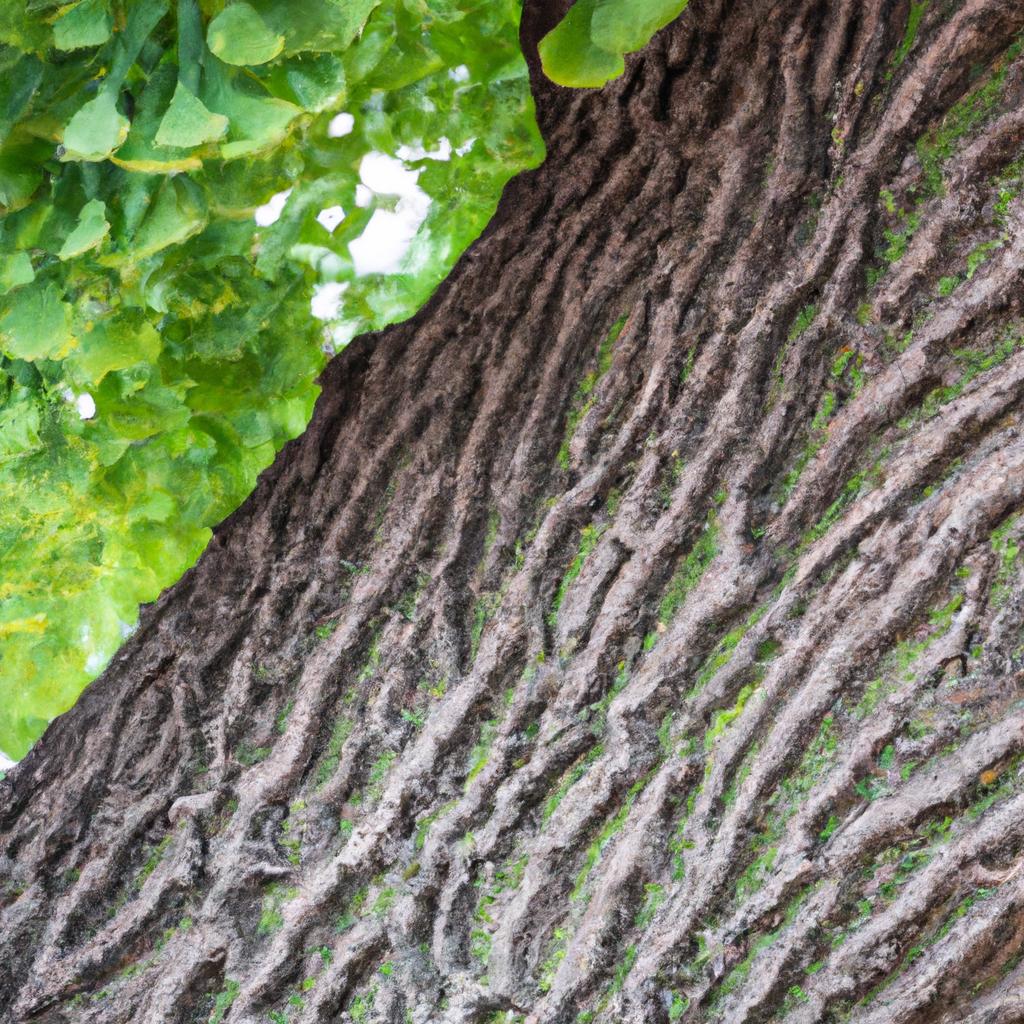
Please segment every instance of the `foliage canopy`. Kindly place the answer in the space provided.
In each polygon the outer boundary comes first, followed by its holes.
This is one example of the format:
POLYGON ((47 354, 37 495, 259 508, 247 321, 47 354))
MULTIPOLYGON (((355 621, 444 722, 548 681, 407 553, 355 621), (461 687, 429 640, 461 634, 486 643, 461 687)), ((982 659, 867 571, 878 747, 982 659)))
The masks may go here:
MULTIPOLYGON (((137 620, 137 611, 195 562, 215 525, 242 501, 281 445, 305 429, 317 392, 315 378, 328 356, 357 334, 381 328, 415 313, 490 218, 507 179, 544 157, 518 37, 518 0, 29 0, 0 8, 0 693, 0 751, 17 758, 101 669, 137 620)), ((622 53, 638 48, 685 6, 685 0, 581 0, 541 47, 550 77, 571 85, 599 85, 622 70, 622 53)))
POLYGON ((196 559, 215 524, 240 503, 280 446, 305 428, 317 391, 314 381, 328 354, 356 334, 405 318, 418 308, 491 216, 505 181, 543 157, 519 43, 516 0, 257 0, 227 4, 212 0, 82 0, 71 5, 31 0, 0 12, 0 286, 0 686, 0 749, 17 757, 104 664, 136 620, 139 603, 152 600, 196 559), (395 232, 405 232, 386 266, 373 253, 395 232))

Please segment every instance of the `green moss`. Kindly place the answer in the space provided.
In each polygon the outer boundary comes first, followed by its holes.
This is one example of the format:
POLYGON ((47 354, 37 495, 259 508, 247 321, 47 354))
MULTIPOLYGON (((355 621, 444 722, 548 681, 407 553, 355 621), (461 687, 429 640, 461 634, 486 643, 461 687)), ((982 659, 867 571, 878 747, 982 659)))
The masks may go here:
POLYGON ((814 304, 809 304, 801 309, 790 328, 787 337, 790 343, 803 335, 813 322, 817 314, 817 306, 814 304))
POLYGON ((250 767, 266 759, 271 754, 271 748, 267 747, 257 747, 252 745, 247 742, 242 742, 237 747, 235 753, 235 760, 244 766, 250 767))
POLYGON ((356 682, 362 684, 370 680, 375 674, 381 663, 380 640, 380 631, 378 630, 372 637, 368 651, 367 658, 364 664, 357 674, 356 682))
POLYGON ((771 873, 777 853, 777 846, 770 846, 756 857, 748 866, 737 881, 735 888, 735 897, 740 900, 745 899, 761 888, 771 873))
POLYGON ((999 340, 991 350, 987 352, 968 348, 955 349, 952 354, 963 373, 961 379, 947 386, 935 388, 926 395, 918 410, 900 420, 898 425, 901 430, 907 430, 917 422, 930 419, 938 414, 946 404, 958 397, 975 378, 1002 364, 1024 344, 1024 336, 1008 330, 999 340))
POLYGON ((649 773, 638 781, 631 787, 621 808, 602 828, 597 837, 586 850, 584 857, 584 866, 578 874, 570 897, 574 902, 582 897, 590 873, 599 861, 603 851, 623 827, 637 796, 647 784, 653 773, 649 773))
POLYGON ((579 577, 586 559, 596 547, 604 528, 593 525, 588 525, 581 531, 578 549, 557 590, 553 602, 551 611, 548 617, 552 626, 557 619, 557 614, 572 583, 579 577))
POLYGON ((286 858, 294 865, 298 865, 301 860, 302 837, 305 829, 305 819, 299 815, 305 810, 306 805, 304 801, 298 800, 291 805, 289 816, 281 823, 280 834, 278 838, 278 843, 285 851, 286 858))
POLYGON ((152 848, 145 862, 135 878, 133 885, 136 890, 141 890, 146 881, 153 873, 163 858, 173 839, 173 835, 167 835, 157 845, 152 848))
POLYGON ((524 856, 507 863, 495 872, 493 880, 489 885, 481 878, 477 878, 473 884, 481 890, 473 917, 477 926, 470 931, 470 952, 486 968, 489 958, 492 941, 491 933, 497 924, 490 911, 501 893, 507 890, 513 890, 519 887, 529 859, 524 856))
POLYGON ((803 471, 827 440, 827 428, 835 409, 836 395, 830 391, 824 394, 811 424, 808 438, 793 467, 782 481, 780 501, 783 505, 789 499, 803 471))
POLYGON ((586 374, 576 389, 567 419, 563 442, 559 450, 557 458, 559 466, 564 470, 568 470, 570 465, 569 445, 580 423, 593 405, 593 393, 598 382, 608 371, 612 364, 614 346, 626 323, 628 316, 623 316, 613 326, 599 348, 595 370, 586 374))
POLYGON ((366 1024, 373 1009, 377 989, 375 985, 365 993, 356 994, 349 1006, 348 1012, 353 1024, 366 1024))
POLYGON ((294 700, 289 700, 275 718, 275 730, 280 734, 286 733, 288 719, 294 707, 294 700))
MULTIPOLYGON (((737 882, 736 892, 737 898, 744 898, 762 885, 774 863, 775 852, 785 833, 786 824, 805 802, 808 795, 821 778, 825 777, 834 761, 838 745, 838 729, 833 715, 829 714, 822 720, 817 733, 809 745, 795 770, 784 778, 766 803, 767 827, 752 840, 751 847, 755 858, 737 882)), ((830 820, 822 839, 828 838, 839 824, 830 820)))
POLYGON ((668 1016, 670 1023, 679 1020, 689 1007, 690 1003, 689 998, 682 996, 677 992, 672 992, 672 1000, 668 1010, 668 1016))
POLYGON ((637 959, 638 951, 635 946, 631 946, 626 949, 621 960, 617 963, 610 986, 608 990, 609 995, 614 994, 621 990, 627 977, 633 968, 637 959))
POLYGON ((963 604, 963 594, 956 594, 948 603, 940 608, 930 611, 928 617, 930 623, 944 633, 950 628, 953 617, 963 604))
POLYGON ((427 834, 432 825, 456 806, 458 802, 457 800, 451 800, 436 810, 420 819, 417 823, 414 841, 414 846, 417 851, 421 850, 425 844, 427 834))
POLYGON ((393 763, 398 756, 396 751, 388 749, 382 752, 372 765, 368 776, 366 793, 369 799, 378 801, 383 791, 384 783, 393 763))
POLYGON ((704 744, 706 751, 710 751, 717 739, 721 737, 732 722, 739 717, 755 688, 751 683, 741 689, 734 704, 731 708, 719 710, 713 715, 711 724, 705 735, 704 744))
POLYGON ((663 509, 669 508, 672 501, 672 496, 685 468, 686 462, 674 451, 670 460, 662 475, 662 480, 658 487, 659 503, 663 509))
POLYGON ((394 610, 407 621, 414 621, 419 602, 427 586, 431 581, 430 576, 422 572, 418 572, 414 581, 394 605, 394 610))
POLYGON ((967 96, 956 104, 945 116, 940 123, 928 131, 917 143, 917 154, 922 167, 922 193, 926 196, 944 194, 943 165, 955 152, 960 141, 990 118, 1001 98, 1008 68, 1021 51, 1021 43, 1018 39, 996 64, 993 73, 967 96))
POLYGON ((659 606, 658 620, 663 626, 668 624, 685 601, 690 592, 696 587, 718 553, 718 527, 716 515, 712 510, 701 533, 686 556, 680 562, 670 581, 659 606))
POLYGON ((502 593, 490 591, 480 595, 474 602, 472 620, 470 630, 470 664, 475 661, 485 627, 500 606, 502 599, 502 593))
POLYGON ((366 900, 368 895, 368 889, 364 886, 354 894, 348 906, 336 919, 334 927, 336 932, 343 933, 355 925, 357 921, 364 913, 366 900))
POLYGON ((755 743, 746 754, 736 774, 723 794, 723 803, 726 808, 731 807, 735 802, 739 789, 750 773, 760 749, 759 745, 755 743))
POLYGON ((1004 604, 1010 588, 1010 582, 1020 556, 1020 538, 1015 534, 1019 518, 1017 514, 1012 514, 992 533, 990 542, 993 551, 997 558, 997 568, 990 592, 990 598, 994 607, 999 608, 1004 604))
POLYGON ((586 715, 590 723, 592 732, 596 735, 603 734, 606 724, 608 708, 614 699, 625 687, 628 682, 630 671, 627 661, 622 660, 616 667, 616 675, 609 689, 601 700, 590 705, 586 710, 586 715))
POLYGON ((240 986, 238 982, 231 979, 225 978, 223 988, 216 994, 213 1009, 207 1024, 222 1024, 228 1011, 240 992, 240 986))
POLYGON ((393 906, 397 896, 396 891, 390 887, 385 887, 379 892, 370 908, 370 913, 379 918, 387 915, 393 906))
POLYGON ((568 929, 562 928, 555 928, 548 955, 541 965, 538 980, 538 988, 543 993, 550 991, 552 985, 558 969, 565 957, 569 934, 568 929))
POLYGON ((972 278, 983 263, 987 261, 991 254, 1003 246, 1008 236, 1001 236, 1000 238, 979 244, 968 255, 966 276, 968 280, 972 278))
POLYGON ((339 764, 342 750, 353 729, 353 722, 342 714, 335 721, 324 757, 318 765, 316 775, 316 787, 322 787, 333 776, 339 764))
POLYGON ((767 604, 756 609, 745 622, 728 632, 719 642, 697 671, 695 684, 687 696, 687 700, 695 697, 722 667, 730 661, 736 648, 749 630, 760 621, 770 608, 767 604))
POLYGON ((634 923, 637 928, 644 928, 650 923, 664 899, 664 890, 661 885, 654 883, 646 883, 644 887, 645 897, 643 905, 636 915, 634 923))
POLYGON ((284 903, 298 897, 298 888, 284 886, 279 883, 272 883, 265 889, 262 901, 261 914, 257 929, 257 935, 268 935, 279 929, 283 924, 283 917, 282 908, 284 903))
POLYGON ((603 746, 598 744, 578 760, 568 771, 557 789, 547 800, 542 811, 542 823, 546 824, 555 812, 571 787, 583 778, 589 768, 603 753, 603 746))
POLYGON ((491 945, 491 931, 497 924, 490 911, 501 893, 507 890, 513 890, 519 887, 529 859, 524 856, 508 863, 496 871, 491 885, 487 885, 482 878, 477 878, 474 884, 480 891, 474 915, 474 921, 478 926, 471 931, 470 942, 470 953, 486 967, 489 958, 491 945))
POLYGON ((484 722, 481 728, 478 740, 470 752, 469 765, 464 785, 467 790, 472 781, 483 771, 489 760, 491 748, 497 733, 499 722, 495 719, 484 722))
POLYGON ((900 681, 911 681, 914 675, 913 667, 919 657, 940 637, 948 632, 956 613, 963 603, 963 595, 956 594, 944 605, 929 612, 928 619, 932 629, 929 635, 920 640, 907 639, 900 642, 886 655, 881 664, 881 676, 867 683, 862 697, 851 712, 854 719, 862 720, 872 713, 883 699, 895 690, 900 681))
POLYGON ((485 969, 488 965, 492 942, 491 934, 486 930, 479 928, 475 928, 470 930, 470 954, 476 959, 480 961, 485 969))
POLYGON ((321 641, 328 639, 333 633, 337 626, 336 621, 331 621, 320 625, 315 628, 314 633, 316 640, 321 641))

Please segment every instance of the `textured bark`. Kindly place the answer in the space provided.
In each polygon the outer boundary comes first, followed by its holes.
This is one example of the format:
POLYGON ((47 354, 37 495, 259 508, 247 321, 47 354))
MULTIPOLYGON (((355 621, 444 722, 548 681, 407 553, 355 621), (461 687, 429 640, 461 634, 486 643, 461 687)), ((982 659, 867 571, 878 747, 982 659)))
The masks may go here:
MULTIPOLYGON (((495 222, 415 321, 353 344, 330 364, 312 426, 277 461, 190 574, 156 604, 110 667, 0 786, 0 1019, 15 1022, 323 1021, 504 1022, 1024 1022, 1024 704, 1024 579, 1017 556, 1024 496, 1023 200, 1016 198, 1024 152, 1024 6, 1017 0, 933 0, 913 37, 904 0, 694 0, 686 16, 630 62, 626 77, 598 93, 567 93, 534 81, 550 160, 509 186, 495 222)), ((534 40, 557 13, 528 7, 525 33, 534 40)))

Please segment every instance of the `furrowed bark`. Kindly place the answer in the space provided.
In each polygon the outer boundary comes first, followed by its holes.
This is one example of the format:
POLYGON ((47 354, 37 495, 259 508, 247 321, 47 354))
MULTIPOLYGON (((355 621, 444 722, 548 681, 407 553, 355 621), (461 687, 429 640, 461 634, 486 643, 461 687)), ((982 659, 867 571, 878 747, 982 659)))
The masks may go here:
MULTIPOLYGON (((1024 1022, 1024 574, 1018 554, 1024 523, 1024 55, 1024 7, 1016 0, 782 0, 757 4, 697 0, 602 92, 571 93, 534 81, 550 159, 508 187, 495 222, 412 322, 354 342, 329 365, 312 426, 279 457, 193 570, 152 608, 109 668, 0 786, 0 1018, 14 1022, 641 1022, 1024 1022)), ((531 46, 558 14, 537 3, 523 20, 531 46)))

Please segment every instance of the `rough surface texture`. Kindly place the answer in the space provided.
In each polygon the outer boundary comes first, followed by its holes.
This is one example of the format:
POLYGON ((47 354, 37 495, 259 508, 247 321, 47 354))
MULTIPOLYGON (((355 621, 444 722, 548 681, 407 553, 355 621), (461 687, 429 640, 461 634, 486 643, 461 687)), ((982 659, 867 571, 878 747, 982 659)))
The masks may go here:
MULTIPOLYGON (((110 668, 0 787, 0 1019, 13 1022, 443 1022, 472 1024, 700 1021, 1009 1024, 1024 1020, 1024 635, 1024 576, 1019 555, 1024 497, 1024 65, 1020 0, 697 1, 602 93, 574 94, 536 85, 550 161, 509 187, 495 223, 415 322, 354 343, 329 366, 313 426, 283 454, 191 573, 156 605, 110 668)), ((554 12, 532 6, 525 26, 534 40, 554 12)))

